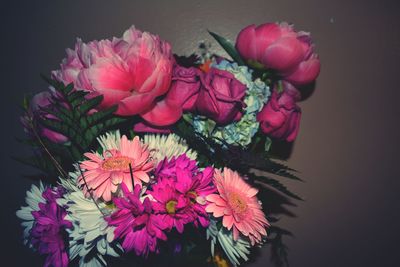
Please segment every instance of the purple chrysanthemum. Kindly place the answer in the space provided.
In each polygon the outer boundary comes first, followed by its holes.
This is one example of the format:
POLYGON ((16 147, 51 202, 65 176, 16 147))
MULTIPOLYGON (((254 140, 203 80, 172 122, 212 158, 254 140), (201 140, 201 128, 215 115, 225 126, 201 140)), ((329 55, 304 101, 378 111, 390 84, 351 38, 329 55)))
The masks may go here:
POLYGON ((204 227, 208 226, 209 221, 209 217, 205 210, 206 201, 205 197, 210 194, 214 193, 215 189, 212 185, 213 168, 209 167, 201 171, 197 168, 196 161, 190 159, 184 154, 176 158, 173 158, 169 161, 166 159, 159 164, 156 169, 155 174, 157 182, 149 193, 157 201, 153 205, 154 209, 157 213, 162 214, 164 222, 166 222, 170 229, 174 226, 181 234, 186 223, 194 223, 195 226, 198 226, 198 221, 204 227))
POLYGON ((46 201, 45 203, 39 203, 39 210, 32 212, 35 222, 31 230, 31 243, 34 248, 37 249, 40 254, 44 255, 48 255, 45 262, 44 267, 51 266, 61 267, 68 266, 68 256, 66 250, 66 242, 65 237, 67 228, 72 228, 72 223, 64 219, 67 213, 63 207, 57 205, 56 200, 62 196, 63 190, 60 186, 54 189, 48 188, 41 194, 46 201))
POLYGON ((122 247, 127 251, 134 250, 137 255, 147 256, 151 252, 158 252, 157 240, 160 239, 165 241, 167 238, 163 231, 166 228, 160 216, 154 214, 152 204, 149 198, 145 198, 143 202, 140 199, 141 186, 136 185, 133 192, 129 192, 127 186, 123 183, 121 187, 125 197, 115 198, 113 200, 118 210, 111 215, 107 220, 109 224, 116 227, 114 233, 116 238, 123 238, 122 247))

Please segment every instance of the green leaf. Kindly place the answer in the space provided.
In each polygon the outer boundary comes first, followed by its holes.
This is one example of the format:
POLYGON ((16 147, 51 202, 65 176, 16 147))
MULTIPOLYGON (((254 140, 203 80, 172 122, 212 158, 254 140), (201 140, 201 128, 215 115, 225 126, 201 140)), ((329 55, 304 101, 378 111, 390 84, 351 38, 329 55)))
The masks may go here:
POLYGON ((275 179, 264 176, 257 175, 253 173, 248 173, 247 176, 252 179, 259 182, 259 184, 263 185, 263 186, 267 185, 271 187, 288 196, 298 200, 303 200, 303 199, 286 188, 282 183, 275 179))
POLYGON ((270 149, 272 142, 272 140, 268 137, 266 137, 265 144, 264 143, 265 152, 268 152, 270 149))
POLYGON ((289 231, 276 226, 270 226, 268 229, 268 234, 267 243, 269 243, 271 247, 271 261, 274 265, 278 267, 289 266, 288 255, 288 248, 283 242, 283 236, 293 236, 293 234, 289 231))
POLYGON ((68 143, 60 144, 56 144, 51 142, 45 138, 41 138, 33 141, 36 146, 48 151, 58 157, 66 169, 72 168, 72 163, 82 159, 83 153, 90 151, 93 147, 98 136, 103 133, 116 127, 121 123, 126 122, 125 118, 119 117, 112 114, 117 110, 116 106, 89 114, 92 110, 96 110, 103 100, 103 96, 97 96, 86 100, 87 92, 79 91, 74 89, 73 83, 67 85, 52 79, 42 76, 50 85, 54 87, 56 94, 50 99, 51 105, 42 109, 43 113, 52 115, 52 118, 42 118, 35 122, 40 127, 44 127, 63 135, 68 138, 68 143))
POLYGON ((79 106, 79 110, 80 114, 85 115, 91 110, 98 106, 103 100, 104 97, 101 95, 99 95, 84 102, 79 106))
POLYGON ((221 36, 213 32, 209 31, 208 31, 211 36, 216 40, 227 53, 238 65, 245 65, 245 63, 242 59, 232 43, 228 40, 221 36))

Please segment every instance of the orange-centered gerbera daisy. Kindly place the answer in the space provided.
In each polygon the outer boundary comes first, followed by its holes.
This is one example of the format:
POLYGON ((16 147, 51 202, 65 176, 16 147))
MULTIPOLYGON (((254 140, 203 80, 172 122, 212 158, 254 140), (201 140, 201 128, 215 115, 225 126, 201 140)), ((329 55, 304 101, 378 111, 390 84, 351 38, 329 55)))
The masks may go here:
POLYGON ((233 229, 233 236, 236 241, 239 237, 239 233, 240 233, 249 238, 252 244, 258 243, 262 243, 262 237, 267 235, 266 228, 269 224, 261 208, 261 206, 256 196, 259 191, 249 185, 240 177, 238 173, 224 167, 223 175, 219 170, 215 170, 214 182, 218 190, 218 194, 209 194, 206 198, 210 203, 206 208, 207 212, 212 213, 215 218, 222 217, 223 226, 229 230, 233 229))
POLYGON ((132 175, 133 177, 134 185, 138 184, 142 186, 142 182, 149 183, 149 177, 148 172, 152 170, 153 164, 150 158, 150 152, 140 141, 139 137, 135 137, 132 141, 128 140, 126 136, 122 136, 120 142, 119 149, 112 149, 104 151, 102 155, 95 153, 84 153, 85 157, 89 159, 84 161, 79 165, 83 171, 83 178, 82 174, 78 179, 79 184, 83 187, 85 194, 88 195, 88 188, 96 199, 101 198, 105 201, 110 201, 113 193, 117 192, 118 186, 123 182, 131 192, 133 187, 132 182, 132 175))

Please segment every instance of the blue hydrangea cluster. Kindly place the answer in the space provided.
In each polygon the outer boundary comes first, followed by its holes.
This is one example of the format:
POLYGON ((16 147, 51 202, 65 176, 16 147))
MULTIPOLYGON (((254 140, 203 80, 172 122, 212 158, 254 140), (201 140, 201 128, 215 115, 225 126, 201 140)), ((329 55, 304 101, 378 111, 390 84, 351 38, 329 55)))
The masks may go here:
POLYGON ((237 80, 246 85, 247 89, 244 101, 246 105, 242 118, 238 121, 225 126, 217 126, 215 122, 202 116, 195 116, 193 119, 193 124, 196 131, 208 137, 213 137, 217 142, 222 143, 218 140, 224 140, 225 143, 246 146, 251 143, 251 140, 258 130, 259 124, 256 119, 256 115, 263 107, 268 100, 270 93, 270 88, 263 82, 260 79, 252 80, 252 72, 245 66, 240 66, 236 63, 232 63, 223 59, 219 64, 213 63, 212 67, 227 71, 233 74, 237 80))

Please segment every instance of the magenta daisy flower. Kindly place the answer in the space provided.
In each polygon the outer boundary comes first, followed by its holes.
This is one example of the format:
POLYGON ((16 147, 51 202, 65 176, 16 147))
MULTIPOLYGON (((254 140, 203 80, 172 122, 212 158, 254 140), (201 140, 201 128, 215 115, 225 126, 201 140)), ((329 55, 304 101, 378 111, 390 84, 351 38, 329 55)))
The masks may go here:
POLYGON ((155 172, 155 176, 158 182, 150 193, 157 202, 154 206, 156 211, 164 215, 166 221, 171 228, 176 227, 179 232, 183 232, 183 225, 192 222, 198 227, 198 220, 203 227, 208 226, 209 220, 209 216, 205 210, 206 201, 205 197, 216 190, 212 185, 213 168, 210 167, 201 172, 197 169, 196 161, 190 159, 184 154, 176 158, 172 158, 169 162, 167 158, 158 165, 155 172))
POLYGON ((47 255, 44 266, 49 266, 64 267, 68 266, 68 259, 66 239, 66 228, 72 228, 72 223, 64 219, 66 212, 63 208, 57 205, 56 200, 62 196, 62 188, 57 188, 54 190, 49 188, 44 191, 42 196, 47 201, 44 203, 39 203, 39 210, 31 212, 35 220, 35 221, 30 233, 31 235, 31 245, 42 255, 47 255))
POLYGON ((262 237, 267 235, 266 228, 269 224, 261 208, 261 206, 256 196, 258 190, 250 186, 240 177, 238 173, 224 167, 223 175, 219 170, 215 170, 214 182, 217 186, 218 194, 211 194, 206 197, 207 201, 212 202, 206 206, 206 211, 212 213, 215 218, 222 217, 223 226, 229 230, 233 229, 233 234, 234 240, 238 240, 239 236, 239 232, 250 239, 252 245, 262 242, 262 237))
POLYGON ((87 153, 83 154, 89 159, 82 162, 80 166, 84 171, 84 177, 80 176, 78 179, 79 184, 83 187, 85 194, 88 195, 87 187, 93 192, 93 196, 97 199, 102 198, 106 201, 110 201, 112 197, 112 193, 115 193, 121 183, 125 183, 128 189, 132 191, 134 185, 138 185, 142 186, 142 182, 149 183, 149 177, 148 173, 153 169, 153 163, 150 157, 150 153, 144 145, 140 141, 139 137, 135 137, 132 141, 128 140, 126 136, 122 136, 119 149, 113 149, 104 151, 102 156, 96 153, 87 153), (131 165, 134 184, 132 185, 131 171, 130 167, 131 165))
POLYGON ((133 192, 129 192, 127 187, 124 183, 120 186, 125 197, 117 198, 112 198, 118 210, 111 215, 107 220, 109 225, 117 227, 114 232, 115 238, 119 238, 123 239, 122 247, 127 251, 131 251, 134 250, 137 255, 147 256, 151 252, 158 252, 157 241, 159 239, 166 241, 167 237, 163 231, 166 227, 160 216, 153 213, 152 204, 149 198, 145 198, 143 202, 140 199, 141 189, 139 185, 136 185, 133 192))
POLYGON ((205 209, 207 202, 205 197, 215 192, 216 190, 214 186, 212 186, 212 180, 214 169, 211 167, 207 167, 201 172, 196 169, 196 172, 192 172, 186 169, 177 169, 176 178, 176 185, 175 187, 177 191, 185 196, 190 202, 189 209, 192 214, 194 221, 195 226, 198 226, 197 219, 203 227, 207 227, 209 224, 209 216, 205 209))
POLYGON ((167 226, 170 231, 174 226, 179 233, 183 233, 184 225, 188 223, 194 221, 189 211, 188 207, 190 203, 187 198, 183 195, 177 192, 175 188, 175 182, 171 179, 162 178, 158 180, 157 184, 153 185, 152 190, 147 192, 154 198, 153 207, 155 212, 160 215, 162 220, 167 226))
POLYGON ((173 157, 169 160, 166 158, 158 164, 155 171, 155 175, 158 179, 163 178, 171 178, 175 180, 176 176, 176 173, 177 169, 184 169, 188 171, 189 172, 196 172, 198 168, 197 167, 196 161, 190 159, 186 154, 183 154, 178 157, 173 157))

